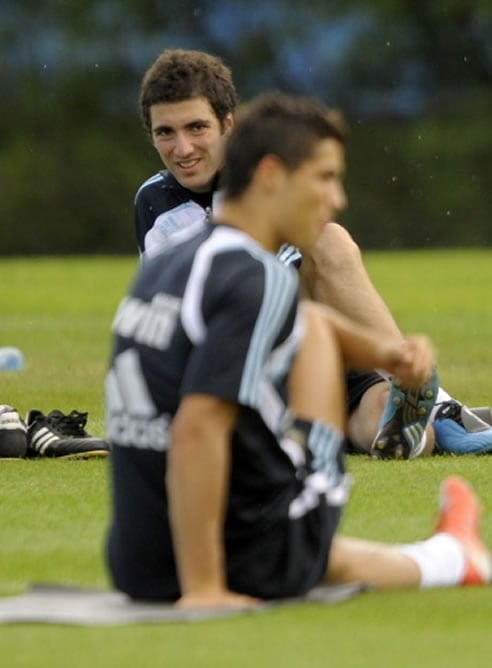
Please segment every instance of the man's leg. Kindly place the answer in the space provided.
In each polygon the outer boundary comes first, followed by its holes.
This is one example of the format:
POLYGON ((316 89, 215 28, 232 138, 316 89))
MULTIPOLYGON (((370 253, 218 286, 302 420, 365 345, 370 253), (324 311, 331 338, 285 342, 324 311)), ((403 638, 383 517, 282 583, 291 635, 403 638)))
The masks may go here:
POLYGON ((359 324, 365 325, 384 336, 403 337, 389 309, 373 284, 363 262, 359 247, 345 228, 336 223, 327 223, 311 256, 304 258, 300 271, 302 281, 308 296, 315 301, 328 304, 359 324))
POLYGON ((377 432, 381 416, 389 394, 389 383, 384 376, 376 372, 361 372, 347 371, 346 376, 347 408, 348 418, 347 434, 349 442, 349 452, 369 454, 371 445, 377 432))
POLYGON ((337 340, 324 318, 309 303, 303 302, 302 307, 305 318, 305 332, 302 345, 295 358, 289 377, 289 405, 294 415, 304 420, 318 420, 336 428, 341 434, 345 434, 346 424, 344 367, 337 340), (313 379, 323 378, 323 382, 313 382, 313 379))
POLYGON ((348 497, 351 485, 351 477, 346 475, 344 460, 346 424, 345 381, 344 366, 338 339, 323 312, 316 304, 304 302, 301 306, 304 316, 304 334, 302 344, 295 357, 289 375, 289 407, 295 418, 292 429, 288 430, 282 444, 286 450, 291 447, 289 441, 300 444, 304 452, 308 451, 314 473, 310 474, 315 488, 318 477, 321 473, 327 485, 325 493, 330 505, 329 513, 331 517, 329 533, 331 539, 340 519, 342 509, 348 497))
MULTIPOLYGON (((451 478, 443 485, 441 518, 435 535, 423 543, 407 546, 393 546, 334 536, 326 576, 328 581, 336 583, 360 581, 367 582, 379 589, 425 586, 451 586, 459 584, 481 584, 490 579, 492 571, 489 554, 481 541, 478 528, 480 506, 471 488, 458 478, 451 478)), ((290 402, 293 413, 304 420, 327 426, 327 431, 323 436, 343 435, 345 424, 345 400, 343 363, 336 338, 323 317, 308 305, 303 304, 306 328, 303 344, 294 361, 289 380, 290 402), (324 382, 313 384, 313 377, 322 378, 324 382)), ((341 491, 345 485, 339 484, 341 491)), ((340 503, 345 501, 342 495, 340 503)))
MULTIPOLYGON (((457 400, 443 397, 450 397, 440 388, 436 406, 432 413, 425 431, 426 437, 424 447, 418 456, 423 456, 435 453, 460 455, 467 454, 486 454, 492 452, 492 427, 457 400)), ((385 381, 373 385, 367 388, 349 414, 348 425, 348 437, 356 452, 373 454, 373 445, 378 439, 385 422, 383 417, 391 386, 389 382, 385 381)), ((395 450, 388 449, 385 455, 386 459, 395 455, 395 450)), ((393 435, 400 438, 400 431, 398 427, 393 435)), ((351 392, 349 383, 349 400, 351 392)))
MULTIPOLYGON (((377 433, 381 417, 389 395, 389 382, 384 381, 371 386, 364 392, 355 408, 350 412, 348 420, 348 437, 355 451, 363 453, 370 454, 371 446, 377 433)), ((349 389, 349 399, 350 397, 350 387, 349 389)))
POLYGON ((481 507, 471 487, 459 477, 450 477, 441 486, 441 508, 440 517, 434 536, 419 543, 399 546, 341 537, 334 537, 332 544, 327 572, 327 582, 334 583, 366 582, 376 589, 420 588, 484 584, 490 582, 492 577, 492 565, 490 556, 480 537, 479 522, 481 507))
MULTIPOLYGON (((349 414, 348 425, 348 436, 351 443, 354 447, 355 451, 369 454, 373 454, 372 448, 378 433, 382 427, 382 420, 390 393, 391 384, 388 380, 371 385, 365 390, 357 404, 349 414)), ((429 455, 433 452, 435 443, 433 427, 427 426, 425 430, 425 436, 419 456, 429 455)), ((399 428, 396 435, 400 436, 399 428)), ((350 385, 349 387, 349 400, 350 398, 350 385)))
MULTIPOLYGON (((383 336, 401 337, 401 333, 390 311, 375 287, 364 265, 359 247, 348 232, 341 226, 335 223, 328 223, 325 227, 314 252, 303 260, 300 271, 305 292, 311 299, 330 305, 357 322, 368 326, 383 336)), ((437 418, 443 421, 436 426, 438 451, 456 454, 492 452, 492 428, 487 432, 469 410, 451 397, 441 387, 436 405, 436 412, 440 405, 446 410, 458 403, 459 413, 452 416, 453 424, 442 414, 437 413, 437 418), (482 433, 474 435, 476 431, 482 433)), ((370 452, 372 444, 378 442, 381 431, 385 428, 384 411, 391 412, 392 407, 381 403, 384 396, 389 394, 380 388, 370 389, 359 406, 350 416, 348 430, 349 438, 357 449, 370 452)), ((413 450, 421 455, 433 453, 436 440, 434 430, 427 426, 421 448, 417 443, 413 450)), ((383 445, 384 456, 391 457, 396 450, 383 445)), ((396 429, 395 438, 401 437, 396 429)))
MULTIPOLYGON (((373 284, 364 265, 359 247, 345 229, 336 223, 330 223, 325 226, 314 252, 301 264, 301 275, 306 292, 312 299, 332 306, 353 320, 370 328, 381 335, 393 338, 403 337, 390 311, 373 284)), ((358 449, 368 451, 386 426, 388 414, 393 418, 395 406, 382 401, 390 395, 380 386, 366 392, 357 409, 350 417, 348 428, 349 438, 358 449)), ((428 430, 423 434, 428 417, 428 412, 425 418, 412 416, 389 435, 391 442, 378 450, 378 456, 384 451, 386 457, 397 456, 392 453, 399 452, 399 445, 393 446, 393 441, 401 443, 405 457, 410 453, 426 454, 432 451, 434 442, 432 430, 428 430), (408 441, 409 434, 415 434, 409 446, 408 441), (405 433, 399 434, 401 429, 406 429, 405 433)), ((424 410, 423 402, 419 400, 419 409, 424 410)), ((385 443, 389 439, 385 430, 385 443)), ((392 387, 393 394, 397 389, 392 387)))

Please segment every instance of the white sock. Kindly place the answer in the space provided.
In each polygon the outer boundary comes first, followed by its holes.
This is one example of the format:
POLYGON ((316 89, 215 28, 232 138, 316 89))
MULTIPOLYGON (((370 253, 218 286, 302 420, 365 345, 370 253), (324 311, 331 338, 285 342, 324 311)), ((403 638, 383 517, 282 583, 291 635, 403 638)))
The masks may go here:
POLYGON ((412 544, 399 546, 398 550, 415 561, 421 573, 420 588, 431 588, 456 586, 462 582, 465 574, 465 557, 462 545, 458 539, 448 533, 439 533, 424 541, 412 544))
POLYGON ((456 400, 450 395, 440 386, 437 393, 436 401, 430 413, 429 422, 433 421, 436 414, 440 407, 440 404, 452 400, 456 400))
POLYGON ((436 403, 440 403, 454 399, 441 387, 439 387, 436 399, 436 403))

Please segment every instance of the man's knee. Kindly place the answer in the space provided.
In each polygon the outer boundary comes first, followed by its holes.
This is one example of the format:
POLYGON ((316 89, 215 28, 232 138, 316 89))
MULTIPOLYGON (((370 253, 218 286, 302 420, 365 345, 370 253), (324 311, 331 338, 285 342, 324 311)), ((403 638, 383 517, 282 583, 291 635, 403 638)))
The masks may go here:
POLYGON ((350 284, 357 280, 363 270, 362 252, 347 230, 337 223, 328 223, 324 228, 314 250, 304 257, 300 270, 302 285, 304 294, 318 301, 324 302, 339 307, 340 294, 345 294, 344 284, 350 284))
POLYGON ((361 252, 359 247, 350 234, 344 227, 336 223, 328 223, 324 228, 314 252, 314 257, 316 264, 329 267, 333 270, 338 270, 343 269, 354 264, 360 264, 361 260, 361 252))

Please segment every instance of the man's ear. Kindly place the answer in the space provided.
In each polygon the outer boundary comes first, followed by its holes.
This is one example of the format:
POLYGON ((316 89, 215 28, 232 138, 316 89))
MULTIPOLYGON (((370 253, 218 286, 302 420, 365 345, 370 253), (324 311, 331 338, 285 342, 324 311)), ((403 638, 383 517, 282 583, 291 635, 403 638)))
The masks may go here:
POLYGON ((255 171, 255 173, 259 183, 261 183, 264 188, 271 190, 282 185, 285 181, 286 173, 285 167, 281 160, 275 155, 271 154, 266 154, 259 162, 255 171))
POLYGON ((223 134, 227 136, 229 136, 231 133, 234 126, 234 117, 231 111, 225 117, 222 124, 223 128, 223 134))

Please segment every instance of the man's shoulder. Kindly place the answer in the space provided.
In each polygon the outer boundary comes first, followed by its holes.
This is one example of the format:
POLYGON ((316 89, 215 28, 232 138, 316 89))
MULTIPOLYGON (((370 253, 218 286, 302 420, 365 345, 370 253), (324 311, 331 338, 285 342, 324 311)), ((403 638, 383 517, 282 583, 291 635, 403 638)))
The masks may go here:
POLYGON ((140 198, 155 192, 164 192, 170 190, 179 190, 180 186, 171 174, 166 170, 161 170, 144 181, 137 190, 135 197, 135 201, 138 201, 140 198))
POLYGON ((213 231, 199 249, 200 264, 207 265, 211 264, 212 257, 218 270, 224 272, 223 280, 224 286, 235 286, 242 291, 247 291, 251 288, 251 284, 260 281, 266 288, 277 283, 295 292, 297 285, 297 272, 287 265, 280 262, 276 256, 266 250, 246 233, 234 227, 217 223, 212 223, 213 231))

